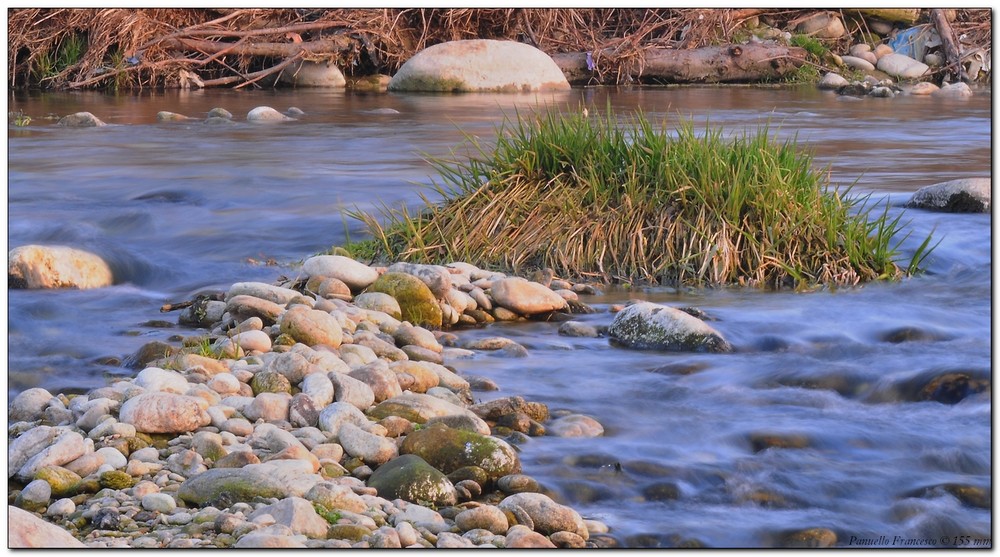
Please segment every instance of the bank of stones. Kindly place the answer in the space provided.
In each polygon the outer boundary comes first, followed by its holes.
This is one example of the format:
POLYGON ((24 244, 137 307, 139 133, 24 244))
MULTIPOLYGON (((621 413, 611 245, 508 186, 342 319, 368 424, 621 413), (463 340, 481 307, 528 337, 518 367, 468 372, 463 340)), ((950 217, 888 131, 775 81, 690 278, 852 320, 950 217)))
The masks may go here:
MULTIPOLYGON (((575 512, 544 495, 537 481, 523 475, 515 444, 560 429, 545 404, 514 396, 473 404, 472 387, 487 385, 481 378, 465 377, 446 365, 453 358, 479 354, 490 357, 528 354, 523 346, 499 336, 464 343, 457 334, 411 324, 387 313, 352 303, 390 270, 339 257, 321 256, 306 261, 299 275, 280 284, 236 283, 218 299, 217 321, 207 323, 208 341, 195 341, 144 364, 134 377, 79 395, 55 395, 37 387, 16 395, 9 408, 9 476, 18 488, 11 491, 8 502, 60 528, 89 547, 187 548, 200 547, 581 547, 594 544, 575 512), (321 297, 313 287, 333 280, 342 285, 321 297)), ((548 286, 457 263, 446 266, 396 265, 390 272, 414 278, 424 296, 400 295, 391 306, 406 316, 409 304, 434 304, 445 328, 480 325, 500 320, 568 320, 572 311, 593 311, 583 303, 565 304, 562 292, 594 292, 593 287, 554 279, 548 286)), ((17 537, 29 546, 63 545, 60 537, 27 535, 17 537)))

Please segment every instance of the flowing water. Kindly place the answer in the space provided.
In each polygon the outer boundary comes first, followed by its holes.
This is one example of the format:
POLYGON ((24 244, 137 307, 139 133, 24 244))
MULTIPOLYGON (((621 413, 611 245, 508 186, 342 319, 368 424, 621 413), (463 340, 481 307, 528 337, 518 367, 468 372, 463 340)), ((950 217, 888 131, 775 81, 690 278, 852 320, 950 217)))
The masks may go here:
MULTIPOLYGON (((343 209, 415 204, 433 174, 423 156, 444 156, 468 134, 489 141, 503 116, 540 107, 627 111, 639 107, 653 120, 686 118, 737 132, 766 124, 780 138, 798 138, 831 173, 832 181, 887 200, 892 215, 916 188, 950 179, 989 175, 991 168, 991 109, 988 91, 966 100, 914 98, 848 100, 809 89, 711 88, 652 88, 627 90, 581 89, 550 95, 361 95, 324 91, 151 93, 125 96, 75 93, 10 96, 10 108, 34 116, 29 128, 9 128, 8 247, 31 243, 65 244, 96 251, 112 262, 118 285, 91 291, 8 291, 8 394, 39 385, 53 392, 81 392, 135 372, 112 363, 146 343, 189 331, 163 328, 159 306, 243 280, 272 281, 297 261, 361 232, 358 223, 342 218, 343 209), (259 104, 306 111, 300 121, 271 125, 205 126, 201 122, 157 123, 161 109, 200 117, 217 105, 241 116, 259 104), (42 115, 90 111, 112 126, 94 129, 60 129, 42 115)), ((607 430, 603 437, 588 439, 535 438, 520 445, 524 469, 562 501, 610 525, 614 538, 629 547, 670 546, 692 539, 714 547, 773 547, 789 530, 833 529, 842 545, 900 546, 908 539, 943 545, 990 538, 991 399, 989 390, 941 402, 924 400, 921 390, 931 378, 947 373, 967 374, 972 382, 991 379, 991 216, 953 215, 906 211, 912 235, 901 247, 905 256, 932 230, 941 243, 928 261, 929 274, 899 283, 806 294, 728 289, 680 291, 665 289, 612 290, 586 301, 601 310, 633 298, 701 308, 738 351, 723 355, 646 353, 610 347, 605 339, 562 338, 551 323, 499 325, 465 334, 510 336, 530 349, 527 360, 484 355, 454 363, 459 372, 492 377, 502 390, 475 394, 481 401, 514 394, 598 419, 607 430), (764 449, 757 439, 773 437, 793 447, 764 449), (970 494, 985 488, 986 504, 970 494)), ((605 311, 580 319, 601 326, 613 318, 605 311)))

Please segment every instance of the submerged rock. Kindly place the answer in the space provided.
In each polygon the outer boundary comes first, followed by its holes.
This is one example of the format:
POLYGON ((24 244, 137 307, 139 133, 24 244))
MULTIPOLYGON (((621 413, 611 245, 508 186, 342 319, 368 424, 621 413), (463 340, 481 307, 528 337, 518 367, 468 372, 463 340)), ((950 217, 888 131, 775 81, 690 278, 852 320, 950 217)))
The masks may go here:
POLYGON ((388 85, 389 91, 429 91, 452 92, 486 91, 509 92, 555 90, 569 90, 570 86, 563 73, 551 58, 539 49, 523 43, 482 39, 445 42, 434 45, 416 54, 401 67, 388 85))
POLYGON ((66 116, 60 119, 57 125, 64 127, 78 128, 91 127, 99 127, 108 125, 102 121, 91 113, 87 112, 78 112, 66 116))
POLYGON ((342 72, 332 61, 314 62, 304 60, 281 72, 279 78, 280 82, 294 85, 298 87, 319 87, 340 88, 346 86, 346 80, 342 72))
POLYGON ((247 117, 247 121, 258 122, 289 121, 293 119, 285 115, 270 107, 264 106, 257 107, 248 112, 247 117))
POLYGON ((89 252, 64 246, 25 245, 15 248, 8 253, 8 288, 48 289, 57 288, 69 288, 86 289, 110 286, 113 282, 113 275, 109 266, 101 257, 89 252))
POLYGON ((643 302, 629 306, 617 314, 608 330, 608 334, 612 342, 628 348, 676 351, 716 352, 728 352, 732 350, 731 346, 717 331, 700 320, 680 310, 666 306, 647 302, 643 302))
POLYGON ((905 205, 906 207, 926 209, 947 212, 989 213, 991 209, 991 178, 967 178, 944 182, 920 188, 905 205))

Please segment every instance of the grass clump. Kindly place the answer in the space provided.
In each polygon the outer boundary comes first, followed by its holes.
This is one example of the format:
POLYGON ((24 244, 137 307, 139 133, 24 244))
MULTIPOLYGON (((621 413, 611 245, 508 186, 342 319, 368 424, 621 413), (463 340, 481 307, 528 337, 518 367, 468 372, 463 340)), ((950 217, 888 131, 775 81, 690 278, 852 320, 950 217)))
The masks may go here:
POLYGON ((792 46, 800 47, 804 49, 810 54, 818 59, 823 59, 829 50, 820 40, 810 36, 801 34, 799 35, 794 35, 789 42, 792 46))
POLYGON ((607 281, 703 286, 732 284, 771 288, 847 285, 878 279, 894 279, 913 271, 926 254, 927 240, 905 270, 896 264, 900 219, 875 210, 868 198, 846 198, 828 187, 828 172, 813 170, 811 154, 800 150, 793 139, 779 144, 770 139, 768 127, 727 138, 721 130, 708 128, 700 135, 689 121, 672 131, 654 125, 640 112, 621 122, 610 112, 592 117, 581 111, 508 118, 499 126, 495 146, 488 149, 470 136, 471 155, 450 160, 430 160, 441 176, 434 188, 443 200, 433 204, 424 196, 425 207, 420 212, 382 207, 381 217, 358 211, 347 213, 365 223, 387 259, 437 263, 460 260, 521 273, 548 267, 563 277, 597 277, 607 281))

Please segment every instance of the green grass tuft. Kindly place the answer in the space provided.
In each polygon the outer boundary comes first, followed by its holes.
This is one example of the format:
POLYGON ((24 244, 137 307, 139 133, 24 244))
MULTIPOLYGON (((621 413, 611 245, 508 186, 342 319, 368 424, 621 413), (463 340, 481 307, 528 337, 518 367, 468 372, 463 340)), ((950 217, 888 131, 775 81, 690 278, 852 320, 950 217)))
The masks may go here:
POLYGON ((806 50, 810 55, 822 60, 829 50, 820 40, 807 35, 795 35, 789 41, 792 46, 800 47, 806 50))
POLYGON ((727 137, 718 129, 697 130, 687 121, 671 132, 664 125, 654 126, 641 112, 619 121, 612 112, 588 116, 578 111, 506 118, 497 131, 496 144, 489 148, 468 136, 471 155, 430 161, 440 175, 433 188, 443 201, 434 204, 424 195, 424 207, 417 213, 383 206, 378 215, 355 210, 347 214, 366 224, 384 259, 437 263, 461 260, 523 274, 548 266, 561 276, 598 278, 613 281, 707 286, 732 284, 771 288, 852 285, 872 280, 895 279, 914 271, 921 258, 904 271, 895 262, 898 244, 891 242, 903 226, 868 197, 847 198, 848 190, 828 190, 828 172, 812 168, 812 155, 799 149, 795 141, 773 142, 768 127, 727 137))

